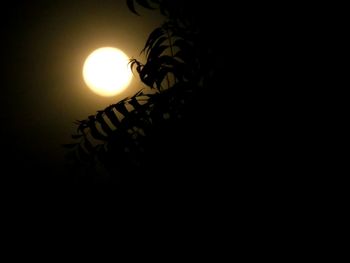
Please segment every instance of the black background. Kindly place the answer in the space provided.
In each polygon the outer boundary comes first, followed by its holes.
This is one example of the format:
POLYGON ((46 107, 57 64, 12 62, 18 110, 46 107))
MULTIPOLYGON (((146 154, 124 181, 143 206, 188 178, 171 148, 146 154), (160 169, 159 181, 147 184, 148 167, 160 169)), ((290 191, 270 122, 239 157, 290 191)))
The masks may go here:
MULTIPOLYGON (((270 16, 269 7, 252 5, 234 4, 229 6, 219 2, 188 6, 207 30, 208 41, 216 52, 216 80, 211 90, 204 95, 197 111, 198 119, 179 128, 181 136, 172 144, 170 159, 176 158, 176 162, 169 161, 157 168, 167 180, 148 183, 149 188, 167 194, 168 189, 182 189, 183 193, 202 196, 224 200, 232 194, 249 198, 265 192, 276 178, 275 174, 285 174, 293 170, 284 154, 286 145, 290 144, 284 134, 289 127, 282 120, 281 110, 288 99, 280 87, 290 85, 284 78, 285 71, 280 66, 284 58, 285 28, 278 25, 276 16, 270 16)), ((95 109, 90 104, 88 109, 77 112, 78 116, 71 113, 62 117, 62 112, 78 102, 80 93, 65 98, 64 89, 55 88, 55 81, 61 81, 62 85, 71 83, 62 79, 71 77, 60 73, 53 78, 52 72, 62 72, 56 67, 64 67, 64 63, 52 64, 55 59, 59 60, 66 50, 71 55, 79 51, 79 45, 65 46, 65 40, 74 38, 76 33, 85 26, 80 16, 85 12, 111 13, 112 1, 73 1, 56 1, 53 5, 42 1, 11 1, 2 11, 1 17, 3 74, 0 99, 2 170, 3 185, 30 196, 35 195, 55 197, 56 202, 66 195, 79 195, 82 200, 94 200, 100 191, 114 196, 126 190, 135 193, 131 181, 122 186, 77 182, 69 178, 70 172, 64 169, 62 152, 46 145, 59 145, 69 138, 75 119, 87 117, 83 113, 92 113, 104 104, 101 100, 95 109), (80 13, 79 3, 85 6, 80 13), (52 92, 56 92, 53 99, 52 92)), ((138 190, 143 186, 137 185, 138 190)), ((152 167, 145 174, 152 171, 152 167)))

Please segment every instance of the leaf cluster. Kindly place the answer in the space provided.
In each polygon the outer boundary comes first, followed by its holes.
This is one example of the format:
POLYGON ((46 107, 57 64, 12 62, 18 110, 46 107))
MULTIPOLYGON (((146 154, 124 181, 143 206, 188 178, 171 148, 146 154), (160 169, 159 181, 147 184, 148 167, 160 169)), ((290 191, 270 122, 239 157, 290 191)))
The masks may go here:
POLYGON ((148 9, 158 9, 167 19, 161 26, 154 29, 150 34, 141 52, 145 57, 145 63, 133 58, 129 64, 133 72, 137 74, 141 82, 146 86, 134 95, 109 106, 84 120, 77 120, 77 133, 71 136, 74 142, 64 145, 67 150, 67 160, 76 164, 84 163, 93 167, 98 163, 103 165, 112 174, 116 167, 122 166, 126 167, 147 166, 150 159, 157 159, 157 154, 152 149, 155 140, 165 131, 164 127, 173 127, 179 124, 189 108, 196 94, 200 94, 210 72, 209 50, 202 47, 200 33, 196 28, 189 25, 189 21, 172 1, 150 0, 127 0, 127 5, 133 13, 138 14, 136 4, 148 9))

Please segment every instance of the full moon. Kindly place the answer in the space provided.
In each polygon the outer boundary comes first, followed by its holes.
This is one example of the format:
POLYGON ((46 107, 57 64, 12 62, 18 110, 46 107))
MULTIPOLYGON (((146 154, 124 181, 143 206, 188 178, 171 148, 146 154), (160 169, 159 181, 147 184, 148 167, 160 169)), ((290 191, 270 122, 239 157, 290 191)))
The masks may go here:
POLYGON ((132 73, 128 65, 129 59, 127 55, 119 49, 110 47, 104 47, 98 49, 94 51, 89 55, 85 61, 83 68, 83 77, 85 82, 90 89, 95 93, 102 96, 113 96, 120 93, 126 89, 130 83, 132 78, 132 73))

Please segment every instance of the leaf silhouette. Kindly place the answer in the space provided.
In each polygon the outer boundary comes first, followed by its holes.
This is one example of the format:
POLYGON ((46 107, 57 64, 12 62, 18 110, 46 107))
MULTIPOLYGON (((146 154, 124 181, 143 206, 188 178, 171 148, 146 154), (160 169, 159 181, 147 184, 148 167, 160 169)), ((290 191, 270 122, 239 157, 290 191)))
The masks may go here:
POLYGON ((129 101, 128 101, 130 105, 132 105, 135 110, 138 111, 142 110, 144 108, 139 102, 136 97, 131 98, 129 101))
POLYGON ((169 48, 169 46, 163 45, 155 47, 154 47, 149 54, 147 58, 148 60, 148 61, 153 59, 157 59, 165 50, 169 48))
POLYGON ((156 9, 152 7, 148 2, 148 0, 136 0, 137 3, 146 8, 151 9, 156 9))
POLYGON ((180 51, 188 53, 190 52, 194 52, 196 50, 194 50, 192 45, 188 42, 182 39, 177 39, 173 44, 173 46, 179 47, 180 51))
POLYGON ((167 68, 164 68, 160 69, 157 75, 156 84, 159 91, 161 89, 161 85, 165 78, 166 78, 167 74, 169 74, 171 71, 171 69, 167 68))
POLYGON ((125 0, 128 2, 126 2, 129 9, 130 10, 135 14, 138 15, 140 15, 136 12, 134 4, 134 0, 125 0))
POLYGON ((174 67, 178 66, 182 63, 180 62, 173 57, 171 56, 164 55, 159 58, 159 63, 162 65, 166 65, 174 67))
MULTIPOLYGON (((167 0, 126 0, 127 6, 132 13, 139 15, 136 7, 140 6, 149 9, 159 8, 160 12, 166 16, 166 22, 151 31, 141 52, 145 57, 145 62, 141 63, 138 59, 130 59, 129 65, 134 75, 138 76, 141 82, 147 86, 132 96, 123 99, 90 116, 85 120, 77 121, 77 134, 71 135, 75 143, 68 144, 64 147, 69 150, 69 158, 91 164, 96 160, 113 170, 116 164, 136 166, 141 164, 148 165, 147 161, 158 160, 157 151, 153 150, 155 141, 159 136, 161 137, 177 123, 191 106, 191 101, 196 94, 202 94, 200 89, 213 66, 213 56, 206 46, 207 37, 205 28, 198 29, 199 25, 191 23, 192 18, 182 9, 188 5, 183 1, 178 5, 179 1, 167 0)), ((212 111, 215 106, 208 104, 212 111)))
POLYGON ((108 107, 104 112, 113 125, 118 128, 119 124, 120 126, 120 121, 116 115, 113 110, 113 107, 108 107))
POLYGON ((162 36, 165 34, 164 29, 161 27, 157 27, 159 28, 154 29, 150 34, 148 38, 144 47, 141 52, 142 53, 147 49, 152 48, 152 47, 157 40, 162 36))
POLYGON ((103 134, 99 132, 95 124, 96 123, 92 121, 88 123, 88 127, 92 137, 98 140, 102 140, 105 141, 109 138, 103 134))
POLYGON ((84 146, 86 149, 90 154, 94 152, 94 148, 90 141, 86 138, 84 140, 84 146))
POLYGON ((127 109, 125 103, 118 103, 115 106, 114 105, 115 109, 123 115, 126 116, 128 116, 129 111, 127 109))
POLYGON ((145 49, 146 55, 147 56, 149 56, 150 51, 154 49, 156 49, 162 44, 169 39, 166 37, 160 37, 154 41, 151 45, 147 46, 146 51, 145 49))
POLYGON ((96 115, 96 119, 101 126, 102 130, 107 134, 107 136, 111 135, 113 132, 113 131, 107 123, 105 119, 103 117, 101 113, 100 115, 96 115))

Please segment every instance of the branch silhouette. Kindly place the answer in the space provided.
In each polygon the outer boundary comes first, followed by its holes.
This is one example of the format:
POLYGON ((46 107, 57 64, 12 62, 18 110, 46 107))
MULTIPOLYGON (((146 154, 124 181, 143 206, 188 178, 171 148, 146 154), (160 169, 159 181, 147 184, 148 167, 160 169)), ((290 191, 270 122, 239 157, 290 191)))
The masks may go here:
POLYGON ((85 165, 94 170, 98 164, 104 166, 111 175, 134 169, 143 170, 155 161, 164 160, 164 145, 158 149, 155 145, 161 144, 175 133, 181 125, 190 121, 191 112, 197 105, 195 101, 201 100, 201 94, 205 92, 213 69, 211 50, 203 39, 202 32, 198 26, 191 22, 190 18, 178 5, 174 5, 173 1, 148 0, 127 0, 126 2, 131 12, 138 14, 137 5, 153 10, 159 10, 165 17, 165 22, 151 32, 141 52, 146 58, 145 64, 134 58, 128 62, 132 70, 146 86, 135 94, 109 106, 84 120, 77 120, 77 134, 72 135, 73 143, 62 145, 67 149, 66 158, 71 164, 80 165, 85 165))

